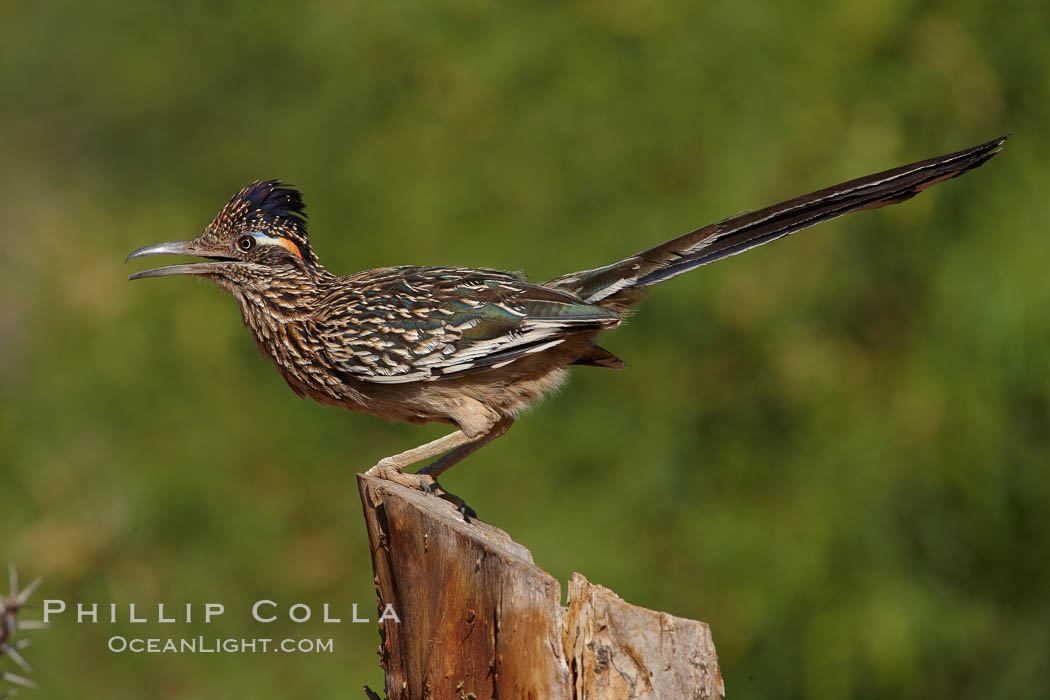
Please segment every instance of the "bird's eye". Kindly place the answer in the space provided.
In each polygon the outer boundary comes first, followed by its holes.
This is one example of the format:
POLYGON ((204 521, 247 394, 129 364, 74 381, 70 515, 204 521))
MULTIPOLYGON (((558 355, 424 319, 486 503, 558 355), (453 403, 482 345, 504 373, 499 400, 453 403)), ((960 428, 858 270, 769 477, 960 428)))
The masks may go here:
POLYGON ((246 235, 241 237, 237 241, 237 245, 241 250, 246 252, 252 250, 256 243, 255 239, 251 235, 246 235))

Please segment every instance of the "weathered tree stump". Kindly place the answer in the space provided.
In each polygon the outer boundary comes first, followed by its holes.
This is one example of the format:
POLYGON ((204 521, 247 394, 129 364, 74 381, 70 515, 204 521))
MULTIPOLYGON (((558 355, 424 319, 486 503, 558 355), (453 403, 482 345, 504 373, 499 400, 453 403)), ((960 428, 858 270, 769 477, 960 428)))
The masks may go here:
POLYGON ((389 700, 416 700, 422 698, 529 698, 538 699, 717 698, 724 693, 714 645, 707 624, 627 604, 610 590, 590 583, 577 572, 569 583, 567 608, 560 605, 560 583, 533 563, 531 553, 499 529, 476 519, 467 524, 449 502, 382 480, 358 474, 358 481, 370 543, 380 612, 389 604, 400 619, 380 621, 380 654, 389 700))

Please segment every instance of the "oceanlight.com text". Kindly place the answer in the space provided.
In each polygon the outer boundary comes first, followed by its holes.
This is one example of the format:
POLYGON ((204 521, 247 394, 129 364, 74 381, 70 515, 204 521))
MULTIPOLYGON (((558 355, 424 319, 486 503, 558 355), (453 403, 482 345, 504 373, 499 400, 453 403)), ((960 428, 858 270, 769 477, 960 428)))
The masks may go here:
POLYGON ((334 643, 332 638, 323 639, 319 638, 288 638, 277 640, 270 638, 221 638, 200 636, 196 637, 168 638, 127 637, 116 635, 109 638, 107 645, 109 651, 116 653, 164 653, 189 654, 202 653, 206 654, 223 653, 334 653, 334 643))

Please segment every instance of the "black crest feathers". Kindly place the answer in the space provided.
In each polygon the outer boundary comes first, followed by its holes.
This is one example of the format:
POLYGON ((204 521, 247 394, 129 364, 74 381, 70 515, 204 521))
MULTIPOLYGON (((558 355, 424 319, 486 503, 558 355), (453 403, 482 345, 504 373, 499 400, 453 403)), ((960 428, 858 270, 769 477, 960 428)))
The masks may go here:
POLYGON ((306 264, 317 264, 317 259, 310 246, 307 230, 305 206, 301 193, 293 187, 284 185, 279 179, 255 182, 239 191, 216 217, 208 228, 208 232, 217 235, 248 230, 259 230, 271 235, 285 237, 297 245, 306 264))

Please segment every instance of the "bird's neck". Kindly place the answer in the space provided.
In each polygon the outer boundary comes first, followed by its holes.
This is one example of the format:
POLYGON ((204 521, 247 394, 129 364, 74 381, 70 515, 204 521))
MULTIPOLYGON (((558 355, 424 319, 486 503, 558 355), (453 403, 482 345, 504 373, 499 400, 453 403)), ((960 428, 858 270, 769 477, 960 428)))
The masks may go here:
POLYGON ((247 284, 239 284, 228 289, 238 301, 245 324, 260 343, 270 338, 284 326, 302 323, 317 309, 319 300, 326 292, 330 281, 336 278, 322 266, 286 268, 269 275, 265 279, 254 280, 247 284))
POLYGON ((262 354, 271 359, 294 391, 301 395, 325 393, 327 387, 318 384, 309 371, 309 364, 313 358, 306 348, 313 346, 311 317, 318 309, 325 294, 329 293, 333 281, 337 279, 320 265, 280 270, 246 284, 227 289, 237 300, 245 324, 252 334, 262 354))

